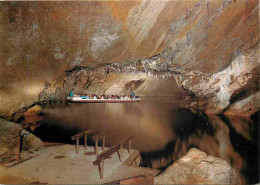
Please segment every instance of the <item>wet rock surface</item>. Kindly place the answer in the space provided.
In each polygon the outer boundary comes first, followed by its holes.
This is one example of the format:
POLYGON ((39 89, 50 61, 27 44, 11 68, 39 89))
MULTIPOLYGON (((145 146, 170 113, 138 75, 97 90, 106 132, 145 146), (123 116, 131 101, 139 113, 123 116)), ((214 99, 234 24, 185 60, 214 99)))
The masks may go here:
POLYGON ((155 184, 240 184, 240 180, 234 169, 225 161, 221 159, 208 155, 206 153, 194 148, 191 148, 186 155, 175 162, 162 173, 155 178, 155 184))

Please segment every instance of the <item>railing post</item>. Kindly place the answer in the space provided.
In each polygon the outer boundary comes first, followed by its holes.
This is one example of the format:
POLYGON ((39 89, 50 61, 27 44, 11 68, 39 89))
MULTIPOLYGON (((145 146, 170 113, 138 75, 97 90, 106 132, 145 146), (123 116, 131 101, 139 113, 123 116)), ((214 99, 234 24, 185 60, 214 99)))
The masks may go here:
POLYGON ((103 179, 104 173, 104 159, 102 158, 100 163, 98 165, 100 174, 100 178, 103 179))
POLYGON ((87 133, 84 134, 84 140, 85 148, 87 151, 87 133))
POLYGON ((105 148, 105 134, 103 137, 102 148, 103 152, 105 148))
POLYGON ((79 138, 77 138, 76 141, 76 153, 78 154, 79 153, 78 150, 79 142, 79 138))
POLYGON ((117 150, 117 152, 120 162, 122 162, 120 151, 121 150, 117 150))
POLYGON ((95 154, 98 155, 98 136, 95 141, 95 154))
POLYGON ((21 145, 21 129, 19 129, 18 132, 18 139, 17 140, 18 144, 17 155, 16 160, 18 163, 20 159, 21 145))

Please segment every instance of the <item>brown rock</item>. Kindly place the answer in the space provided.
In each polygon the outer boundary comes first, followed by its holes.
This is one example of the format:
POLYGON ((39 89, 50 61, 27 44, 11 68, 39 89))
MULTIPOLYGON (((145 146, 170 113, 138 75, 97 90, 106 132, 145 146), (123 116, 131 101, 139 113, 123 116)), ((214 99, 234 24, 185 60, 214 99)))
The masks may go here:
MULTIPOLYGON (((18 148, 18 140, 17 135, 18 137, 18 130, 22 129, 21 125, 5 120, 0 118, 0 162, 6 161, 15 158, 18 148)), ((22 148, 27 150, 31 149, 35 149, 40 147, 42 146, 42 142, 39 138, 28 132, 24 130, 22 130, 22 134, 25 132, 26 136, 22 138, 22 148)))
POLYGON ((0 156, 7 153, 9 150, 8 148, 4 147, 0 147, 0 156))
POLYGON ((37 105, 35 105, 24 113, 25 123, 25 124, 30 125, 34 125, 43 120, 43 117, 39 115, 42 109, 41 106, 37 105))
MULTIPOLYGON (((135 67, 145 71, 149 68, 161 75, 161 70, 156 63, 147 62, 146 66, 142 66, 146 58, 160 54, 161 61, 157 64, 163 64, 162 71, 171 67, 184 69, 188 71, 193 70, 211 73, 217 73, 227 67, 234 58, 234 53, 249 53, 259 40, 258 27, 255 23, 259 16, 257 9, 259 4, 258 0, 224 1, 148 1, 124 1, 106 2, 97 1, 89 2, 62 2, 58 4, 41 2, 32 3, 28 2, 1 3, 0 10, 0 16, 2 20, 0 30, 1 43, 0 72, 1 76, 0 87, 0 116, 8 117, 24 107, 29 106, 38 101, 43 101, 56 96, 56 91, 67 85, 63 83, 66 76, 66 71, 78 66, 93 68, 107 64, 128 64, 134 61, 139 61, 135 67)), ((244 82, 244 78, 238 81, 244 82)), ((191 83, 198 83, 197 80, 191 83)))
POLYGON ((29 132, 25 130, 24 129, 22 133, 25 135, 22 141, 22 149, 25 150, 37 149, 41 147, 43 144, 43 143, 40 139, 29 132))
POLYGON ((39 114, 42 108, 40 107, 42 106, 36 105, 34 106, 24 113, 24 116, 33 116, 39 114))
POLYGON ((186 155, 174 163, 169 167, 161 174, 155 178, 155 184, 240 184, 240 180, 237 174, 233 168, 225 161, 221 159, 208 155, 206 153, 192 147, 186 155))
POLYGON ((232 116, 241 115, 245 117, 249 117, 256 112, 260 110, 260 92, 258 92, 240 101, 236 102, 232 105, 229 108, 224 114, 230 116, 232 116))

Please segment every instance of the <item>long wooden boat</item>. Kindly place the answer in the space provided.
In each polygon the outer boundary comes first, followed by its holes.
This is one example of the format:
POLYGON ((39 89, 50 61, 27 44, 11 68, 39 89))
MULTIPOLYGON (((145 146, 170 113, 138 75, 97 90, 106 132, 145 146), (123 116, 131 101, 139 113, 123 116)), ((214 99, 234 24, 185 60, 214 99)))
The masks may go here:
POLYGON ((124 99, 126 100, 122 99, 83 99, 80 97, 67 97, 67 101, 69 102, 80 103, 125 103, 138 102, 142 99, 138 98, 130 99, 124 99))

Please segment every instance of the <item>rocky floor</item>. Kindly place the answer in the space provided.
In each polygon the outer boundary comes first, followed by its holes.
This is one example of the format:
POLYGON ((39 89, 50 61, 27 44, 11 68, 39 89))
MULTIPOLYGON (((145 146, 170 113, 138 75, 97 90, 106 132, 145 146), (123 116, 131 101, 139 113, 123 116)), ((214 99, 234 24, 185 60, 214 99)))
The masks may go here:
MULTIPOLYGON (((118 181, 120 180, 147 174, 156 175, 160 171, 151 169, 125 165, 119 161, 117 153, 113 154, 111 158, 105 160, 104 169, 104 179, 100 179, 100 175, 98 170, 98 166, 92 165, 96 158, 94 154, 94 148, 89 146, 87 150, 80 146, 79 154, 76 154, 74 145, 62 144, 59 145, 49 146, 36 151, 26 152, 23 153, 22 157, 25 161, 18 164, 6 164, 0 171, 0 183, 5 184, 35 184, 39 183, 44 184, 100 184, 118 181)), ((136 155, 136 151, 132 149, 131 155, 128 154, 127 150, 123 149, 122 154, 122 161, 126 161, 132 155, 136 155)))

